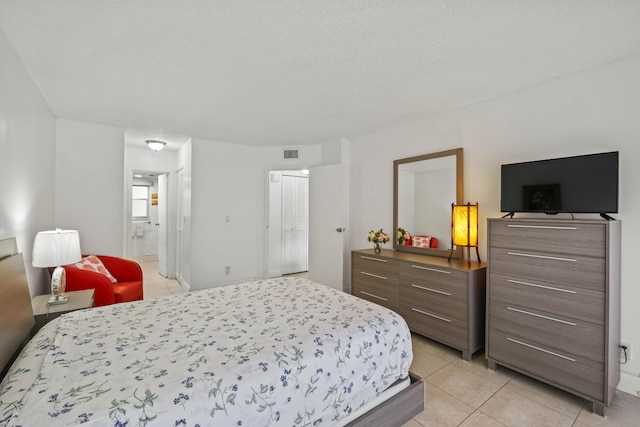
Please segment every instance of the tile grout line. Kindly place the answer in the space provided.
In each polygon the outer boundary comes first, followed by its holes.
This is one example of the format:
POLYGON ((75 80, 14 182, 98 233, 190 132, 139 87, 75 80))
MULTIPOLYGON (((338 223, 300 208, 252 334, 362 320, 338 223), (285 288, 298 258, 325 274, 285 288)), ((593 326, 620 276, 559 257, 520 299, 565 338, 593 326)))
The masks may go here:
POLYGON ((491 399, 507 385, 516 376, 512 376, 510 379, 503 384, 493 393, 485 400, 483 402, 479 407, 474 409, 474 410, 467 418, 467 419, 477 412, 478 412, 490 418, 503 426, 506 425, 493 417, 481 411, 481 408, 491 399))
MULTIPOLYGON (((573 419, 572 420, 571 427, 576 422, 583 409, 585 408, 585 404, 589 402, 582 398, 583 400, 578 411, 576 415, 572 417, 561 412, 527 396, 527 395, 523 394, 516 390, 509 389, 510 392, 514 393, 539 405, 545 407, 545 408, 563 416, 573 419)), ((554 387, 534 378, 530 379, 537 381, 545 386, 554 387)), ((515 378, 519 375, 524 375, 522 374, 518 374, 511 379, 504 385, 506 386, 511 380, 515 378)), ((566 392, 560 389, 557 390, 570 394, 569 392, 566 392)))

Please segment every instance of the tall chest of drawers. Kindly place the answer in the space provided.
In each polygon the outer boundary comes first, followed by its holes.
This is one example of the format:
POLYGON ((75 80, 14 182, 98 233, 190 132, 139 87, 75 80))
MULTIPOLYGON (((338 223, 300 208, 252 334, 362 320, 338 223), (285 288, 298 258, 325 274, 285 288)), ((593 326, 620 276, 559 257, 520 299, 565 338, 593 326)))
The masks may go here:
POLYGON ((603 415, 605 406, 609 405, 620 378, 619 361, 620 323, 620 222, 598 220, 488 219, 488 266, 486 355, 490 368, 495 369, 496 364, 503 365, 585 398, 593 403, 593 411, 603 415))
POLYGON ((412 331, 428 337, 460 350, 465 360, 470 360, 473 353, 484 346, 485 289, 486 265, 474 262, 469 267, 466 261, 454 260, 449 262, 444 258, 387 250, 377 254, 372 250, 352 251, 352 294, 384 306, 399 313, 406 321, 412 331))

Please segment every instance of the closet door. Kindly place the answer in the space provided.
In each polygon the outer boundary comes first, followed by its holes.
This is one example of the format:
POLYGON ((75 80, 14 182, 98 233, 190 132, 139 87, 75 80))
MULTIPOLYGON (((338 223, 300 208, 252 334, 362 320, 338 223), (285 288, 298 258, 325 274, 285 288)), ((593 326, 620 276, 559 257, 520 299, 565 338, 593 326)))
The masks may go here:
POLYGON ((183 230, 184 222, 184 170, 180 169, 177 173, 176 178, 176 188, 177 192, 176 203, 176 279, 181 283, 185 283, 182 275, 183 271, 183 246, 184 228, 183 230))
POLYGON ((295 193, 294 224, 294 269, 298 272, 308 271, 307 255, 308 251, 308 178, 304 177, 296 177, 295 193))
POLYGON ((307 271, 308 233, 308 178, 304 177, 282 175, 282 215, 281 219, 282 245, 282 274, 290 274, 300 272, 307 271))

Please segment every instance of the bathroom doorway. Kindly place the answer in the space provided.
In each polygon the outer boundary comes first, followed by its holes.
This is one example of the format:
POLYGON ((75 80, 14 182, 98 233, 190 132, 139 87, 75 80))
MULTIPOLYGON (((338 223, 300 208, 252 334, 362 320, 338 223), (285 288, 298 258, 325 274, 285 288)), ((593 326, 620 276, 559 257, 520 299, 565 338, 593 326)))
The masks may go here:
POLYGON ((129 190, 130 215, 128 219, 127 256, 133 258, 157 259, 157 270, 160 275, 170 278, 175 278, 173 267, 169 262, 169 256, 170 210, 169 193, 170 173, 165 171, 132 170, 131 174, 129 190))

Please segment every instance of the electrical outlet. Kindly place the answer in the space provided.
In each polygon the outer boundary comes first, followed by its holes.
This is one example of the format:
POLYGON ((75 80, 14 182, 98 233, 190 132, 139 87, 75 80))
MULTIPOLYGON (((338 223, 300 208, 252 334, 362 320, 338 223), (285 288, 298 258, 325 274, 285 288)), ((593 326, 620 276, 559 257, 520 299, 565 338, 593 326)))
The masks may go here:
POLYGON ((229 266, 225 266, 225 274, 228 275, 230 274, 230 271, 231 267, 229 266))
POLYGON ((632 359, 632 345, 628 343, 621 343, 620 345, 621 349, 620 351, 621 361, 624 361, 625 353, 625 347, 626 349, 626 355, 627 361, 633 360, 632 359))

